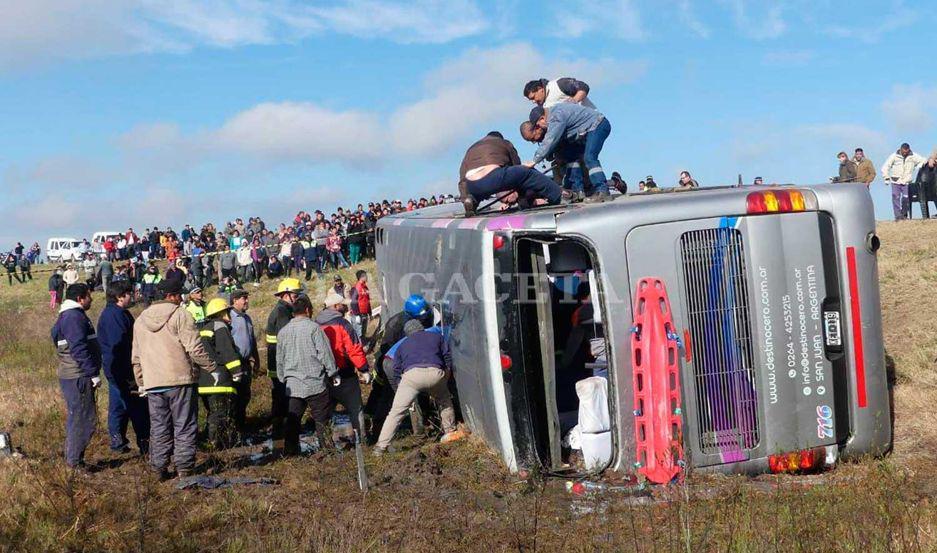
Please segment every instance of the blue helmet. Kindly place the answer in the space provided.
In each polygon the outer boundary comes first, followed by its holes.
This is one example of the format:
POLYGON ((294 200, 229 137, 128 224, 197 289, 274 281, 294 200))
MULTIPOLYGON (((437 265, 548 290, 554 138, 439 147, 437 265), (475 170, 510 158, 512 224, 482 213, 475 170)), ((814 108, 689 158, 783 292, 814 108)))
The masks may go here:
POLYGON ((429 311, 428 305, 425 299, 420 294, 411 294, 406 300, 404 304, 404 310, 411 318, 418 319, 424 317, 429 311))

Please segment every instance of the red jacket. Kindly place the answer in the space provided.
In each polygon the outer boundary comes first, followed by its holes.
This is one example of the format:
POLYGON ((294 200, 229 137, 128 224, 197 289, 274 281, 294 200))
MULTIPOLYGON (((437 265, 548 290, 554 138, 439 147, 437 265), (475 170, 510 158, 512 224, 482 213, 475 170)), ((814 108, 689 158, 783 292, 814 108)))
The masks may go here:
POLYGON ((326 308, 316 317, 316 321, 328 337, 336 364, 343 376, 349 376, 348 373, 355 369, 366 373, 368 369, 367 358, 359 338, 354 329, 341 313, 331 308, 326 308))
POLYGON ((352 314, 357 315, 371 315, 371 306, 369 293, 369 289, 366 282, 359 281, 355 284, 350 293, 351 309, 352 314))

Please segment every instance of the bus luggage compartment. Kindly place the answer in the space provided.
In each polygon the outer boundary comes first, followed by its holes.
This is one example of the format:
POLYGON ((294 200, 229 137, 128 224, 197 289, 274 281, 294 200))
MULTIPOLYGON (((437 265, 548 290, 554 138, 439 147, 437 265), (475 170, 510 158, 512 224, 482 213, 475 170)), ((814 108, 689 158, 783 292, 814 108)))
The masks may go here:
POLYGON ((681 380, 684 391, 684 442, 690 466, 729 472, 765 472, 771 455, 811 450, 817 454, 817 463, 835 460, 836 446, 848 437, 848 409, 845 392, 844 322, 832 223, 829 216, 814 211, 763 216, 725 217, 649 225, 633 229, 626 238, 628 272, 632 289, 641 278, 651 276, 663 279, 669 290, 675 324, 683 341, 681 380), (672 245, 673 257, 658 255, 664 245, 672 245))

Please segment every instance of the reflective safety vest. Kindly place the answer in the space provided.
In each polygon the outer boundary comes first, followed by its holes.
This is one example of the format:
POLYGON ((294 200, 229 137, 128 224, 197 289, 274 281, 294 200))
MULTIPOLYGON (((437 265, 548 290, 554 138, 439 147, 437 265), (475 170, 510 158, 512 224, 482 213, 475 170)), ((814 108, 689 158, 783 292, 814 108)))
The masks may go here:
POLYGON ((269 314, 266 328, 265 339, 267 346, 267 360, 268 376, 275 379, 277 375, 276 357, 277 335, 282 328, 292 319, 292 309, 291 305, 280 299, 269 314))
POLYGON ((236 393, 234 377, 242 375, 243 367, 242 360, 234 342, 229 325, 220 319, 209 319, 198 325, 199 334, 204 345, 215 364, 214 370, 210 373, 203 371, 199 371, 198 393, 202 395, 225 393, 232 394, 236 393))
POLYGON ((192 315, 196 323, 202 323, 205 319, 205 311, 204 304, 196 303, 194 300, 190 300, 186 305, 185 310, 192 315))

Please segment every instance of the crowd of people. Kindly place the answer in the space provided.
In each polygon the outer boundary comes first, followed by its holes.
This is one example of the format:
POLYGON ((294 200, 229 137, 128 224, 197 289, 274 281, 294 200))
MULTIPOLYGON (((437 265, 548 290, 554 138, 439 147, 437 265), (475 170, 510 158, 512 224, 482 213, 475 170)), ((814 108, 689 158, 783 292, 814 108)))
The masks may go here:
POLYGON ((358 205, 354 210, 339 207, 328 217, 321 211, 299 211, 291 222, 269 227, 261 217, 238 218, 219 229, 210 222, 198 228, 188 224, 178 232, 170 228, 146 228, 140 235, 131 228, 118 236, 106 236, 99 248, 84 239, 80 247, 81 261, 60 264, 49 278, 50 308, 57 309, 63 299, 66 286, 80 282, 105 292, 111 283, 125 281, 131 283, 137 299, 148 305, 158 297, 158 284, 165 280, 181 282, 185 291, 217 285, 226 293, 249 284, 259 285, 262 278, 275 279, 294 275, 307 281, 330 270, 355 266, 363 260, 374 257, 374 229, 377 221, 383 216, 456 201, 451 194, 403 201, 398 200, 358 205), (160 270, 157 263, 160 259, 167 262, 164 270, 160 270))
MULTIPOLYGON (((96 391, 106 378, 108 393, 108 431, 112 452, 131 453, 128 431, 132 426, 138 453, 147 456, 149 468, 162 479, 193 474, 198 447, 216 451, 239 445, 249 430, 246 418, 252 379, 262 374, 261 356, 249 310, 250 292, 240 288, 205 302, 198 287, 185 294, 179 280, 162 280, 158 285, 160 297, 135 319, 129 310, 134 300, 133 286, 127 281, 115 281, 107 288, 105 306, 95 326, 86 313, 93 303, 91 286, 81 282, 69 285, 51 336, 57 353, 59 385, 67 407, 65 456, 66 466, 79 473, 90 473, 84 454, 97 428, 96 391), (204 428, 199 429, 199 406, 206 411, 204 428)), ((375 456, 387 452, 396 430, 421 391, 435 399, 443 432, 442 443, 464 436, 456 427, 456 413, 450 392, 452 366, 446 338, 424 298, 415 295, 408 298, 404 310, 386 322, 373 367, 369 364, 364 341, 372 311, 366 271, 358 271, 350 295, 333 288, 317 307, 298 278, 282 278, 275 293, 277 302, 269 314, 263 334, 266 345, 266 375, 271 380, 270 427, 274 445, 282 439, 281 455, 299 455, 302 420, 307 410, 320 447, 327 450, 338 446, 325 430, 338 404, 343 405, 357 440, 371 442, 375 456), (372 385, 366 406, 362 398, 361 383, 372 385)))

